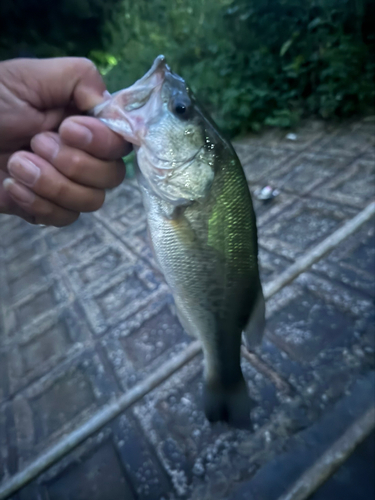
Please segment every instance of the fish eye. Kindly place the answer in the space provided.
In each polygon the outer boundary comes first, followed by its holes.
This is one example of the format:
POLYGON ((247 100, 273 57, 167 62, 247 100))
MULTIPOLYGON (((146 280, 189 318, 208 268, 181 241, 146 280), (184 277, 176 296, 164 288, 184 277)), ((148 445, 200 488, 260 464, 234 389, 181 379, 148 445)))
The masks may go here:
POLYGON ((188 99, 178 98, 173 100, 170 104, 170 108, 173 114, 178 118, 184 120, 186 120, 190 118, 192 110, 193 107, 191 102, 188 99))
POLYGON ((175 112, 180 115, 182 115, 186 113, 187 109, 185 105, 181 103, 179 103, 175 105, 175 112))

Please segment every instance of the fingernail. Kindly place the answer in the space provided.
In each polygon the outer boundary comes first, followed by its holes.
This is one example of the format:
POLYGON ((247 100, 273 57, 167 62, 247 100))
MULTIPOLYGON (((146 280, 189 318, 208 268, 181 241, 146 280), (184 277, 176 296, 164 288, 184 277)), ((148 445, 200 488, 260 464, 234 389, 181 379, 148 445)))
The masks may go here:
POLYGON ((45 155, 48 159, 52 159, 56 157, 58 153, 60 148, 60 144, 52 137, 44 134, 40 134, 35 136, 32 140, 33 146, 35 145, 38 149, 38 154, 45 155))
POLYGON ((93 138, 93 135, 91 131, 86 127, 82 125, 72 122, 74 121, 69 121, 69 122, 66 126, 70 132, 76 136, 76 140, 84 145, 90 144, 93 138))
POLYGON ((25 187, 15 182, 15 180, 10 178, 6 178, 3 182, 3 186, 5 190, 9 193, 14 200, 23 204, 31 204, 35 198, 35 194, 29 190, 25 187))
POLYGON ((29 159, 22 157, 17 156, 11 159, 8 164, 8 170, 12 176, 24 184, 32 187, 40 176, 40 169, 32 162, 29 159))

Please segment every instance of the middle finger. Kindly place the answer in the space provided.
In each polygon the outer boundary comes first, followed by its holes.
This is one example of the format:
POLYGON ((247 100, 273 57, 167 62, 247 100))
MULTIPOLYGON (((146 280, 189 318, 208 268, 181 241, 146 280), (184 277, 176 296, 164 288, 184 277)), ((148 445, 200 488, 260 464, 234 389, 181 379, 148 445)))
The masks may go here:
POLYGON ((122 160, 105 161, 94 157, 83 151, 66 145, 62 142, 58 134, 49 132, 36 135, 31 142, 31 148, 35 153, 51 163, 59 172, 73 181, 87 186, 102 189, 108 189, 118 186, 124 178, 125 174, 125 166, 122 160))

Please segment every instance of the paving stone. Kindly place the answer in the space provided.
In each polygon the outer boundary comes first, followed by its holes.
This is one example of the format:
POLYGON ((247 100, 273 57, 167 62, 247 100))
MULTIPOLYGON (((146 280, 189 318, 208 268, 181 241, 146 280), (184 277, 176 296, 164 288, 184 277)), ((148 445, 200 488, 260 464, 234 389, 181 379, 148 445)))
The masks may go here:
POLYGON ((2 433, 5 437, 6 446, 5 447, 5 452, 3 455, 3 464, 2 462, 3 470, 3 475, 7 478, 15 474, 18 470, 18 463, 19 457, 18 453, 17 434, 15 424, 14 414, 10 405, 4 405, 1 412, 3 416, 2 423, 3 427, 2 429, 2 433))
POLYGON ((353 122, 351 123, 340 127, 333 130, 331 134, 325 134, 325 136, 319 143, 318 149, 323 151, 329 155, 345 157, 356 157, 363 153, 367 152, 374 145, 375 129, 375 123, 357 122, 353 122))
MULTIPOLYGON (((132 208, 136 214, 130 221, 127 215, 125 215, 111 222, 111 228, 119 239, 136 255, 142 259, 157 271, 158 271, 158 267, 153 256, 147 230, 146 218, 143 206, 139 203, 132 208)), ((97 214, 97 216, 104 224, 106 220, 101 214, 97 214)), ((139 190, 137 186, 133 188, 139 190)))
POLYGON ((363 158, 360 158, 353 162, 350 168, 346 169, 327 183, 321 186, 314 191, 314 195, 343 204, 364 208, 369 202, 375 199, 375 161, 363 158))
POLYGON ((368 296, 331 282, 306 273, 298 278, 292 285, 285 288, 267 303, 267 322, 266 339, 259 350, 260 357, 279 374, 306 399, 315 398, 312 407, 323 409, 332 401, 344 394, 351 382, 361 371, 374 369, 374 312, 372 299, 368 296))
MULTIPOLYGON (((42 284, 33 284, 33 290, 31 294, 25 296, 10 305, 7 299, 5 303, 4 322, 6 335, 3 340, 8 340, 17 337, 25 324, 32 324, 42 320, 53 312, 57 314, 63 309, 64 305, 68 304, 70 298, 68 289, 64 286, 63 282, 55 279, 53 281, 42 284)), ((8 292, 8 299, 10 295, 8 292)))
POLYGON ((48 251, 48 247, 44 238, 39 235, 39 236, 28 239, 27 238, 15 246, 11 245, 7 247, 3 257, 8 272, 11 273, 20 275, 35 262, 37 262, 45 258, 48 251))
POLYGON ((141 194, 138 186, 136 180, 128 180, 118 188, 107 195, 106 201, 101 211, 101 212, 106 219, 110 221, 116 220, 123 216, 127 216, 128 220, 135 224, 141 219, 145 220, 144 210, 140 208, 141 198, 141 194))
POLYGON ((324 500, 328 498, 339 498, 342 500, 367 500, 375 497, 375 483, 373 475, 373 471, 375 468, 375 432, 372 432, 368 438, 362 443, 358 447, 345 463, 339 468, 337 472, 312 495, 309 500, 324 500))
POLYGON ((289 259, 293 260, 319 243, 342 225, 347 220, 353 217, 357 212, 352 208, 331 203, 324 201, 307 198, 295 202, 288 206, 286 210, 281 211, 275 216, 262 225, 259 231, 259 242, 265 249, 289 259))
POLYGON ((263 182, 269 183, 277 175, 282 171, 289 168, 289 164, 288 160, 295 156, 294 152, 273 148, 267 148, 244 146, 239 151, 239 157, 245 172, 247 179, 250 184, 257 184, 263 182))
POLYGON ((41 475, 38 480, 31 483, 20 491, 19 500, 26 500, 43 498, 64 500, 71 499, 92 500, 92 498, 99 500, 134 500, 163 500, 175 498, 175 491, 160 463, 136 420, 130 411, 126 411, 109 424, 93 437, 86 440, 72 452, 68 454, 60 461, 41 475))
MULTIPOLYGON (((4 478, 4 476, 8 473, 7 468, 7 459, 8 453, 7 444, 8 446, 7 440, 6 431, 5 433, 6 425, 6 417, 4 412, 1 412, 0 415, 0 483, 4 478)), ((0 380, 4 380, 2 377, 0 380)))
POLYGON ((54 248, 62 246, 68 242, 73 240, 82 237, 82 235, 87 233, 94 228, 94 220, 91 215, 81 214, 78 220, 72 224, 68 226, 60 228, 48 228, 46 238, 47 238, 47 242, 50 248, 54 248))
POLYGON ((89 256, 93 253, 100 251, 102 247, 102 241, 98 233, 93 231, 86 234, 80 234, 76 240, 72 242, 71 238, 67 238, 66 245, 60 248, 58 252, 61 260, 67 264, 77 264, 85 260, 89 256))
POLYGON ((104 317, 107 319, 112 316, 118 311, 123 309, 127 303, 139 296, 146 296, 147 289, 153 285, 146 286, 149 284, 144 283, 136 272, 126 273, 119 282, 110 287, 96 296, 97 303, 104 317))
POLYGON ((257 350, 257 352, 261 360, 265 362, 274 370, 295 389, 302 394, 304 389, 312 386, 315 382, 314 374, 312 370, 306 370, 306 365, 299 362, 299 361, 288 355, 288 353, 281 349, 269 339, 271 338, 266 334, 261 345, 257 350))
POLYGON ((110 373, 106 371, 99 357, 95 353, 88 351, 74 357, 66 363, 58 366, 18 393, 14 398, 2 405, 2 411, 10 411, 12 418, 6 425, 8 433, 14 427, 18 469, 38 453, 64 435, 66 431, 80 423, 117 393, 117 387, 110 373))
MULTIPOLYGON (((343 398, 334 405, 313 424, 290 439, 282 453, 280 453, 263 466, 252 479, 233 489, 230 496, 225 496, 226 500, 274 500, 287 492, 302 473, 309 469, 336 440, 340 438, 347 428, 371 406, 371 395, 374 391, 375 385, 373 374, 359 379, 348 396, 343 398)), ((326 498, 339 498, 335 496, 326 498)), ((358 488, 353 490, 358 492, 358 488)))
POLYGON ((79 316, 79 311, 76 305, 72 304, 68 309, 63 309, 59 315, 48 316, 32 326, 26 325, 10 345, 7 350, 9 382, 9 393, 11 394, 28 385, 31 381, 52 369, 61 360, 68 358, 84 348, 84 343, 88 342, 91 336, 87 326, 83 324, 79 316))
MULTIPOLYGON (((3 258, 6 262, 10 262, 15 258, 15 264, 21 264, 21 273, 22 271, 22 264, 28 264, 28 259, 38 258, 46 252, 48 248, 43 238, 47 232, 46 228, 33 227, 24 221, 22 221, 19 231, 22 235, 21 226, 29 235, 21 238, 14 244, 3 243, 2 254, 3 252, 3 258)), ((6 229, 2 229, 2 233, 7 233, 6 229)))
POLYGON ((372 310, 372 302, 361 295, 353 293, 307 273, 297 278, 293 285, 287 287, 269 301, 268 308, 267 334, 270 339, 296 359, 302 361, 310 361, 326 348, 344 342, 345 338, 353 338, 362 326, 362 318, 372 310))
POLYGON ((166 286, 162 280, 149 268, 138 263, 133 266, 124 268, 122 272, 116 274, 111 281, 101 283, 96 286, 80 299, 87 318, 92 328, 97 334, 101 334, 109 328, 115 326, 123 320, 140 310, 144 308, 163 293, 165 292, 166 286))
POLYGON ((0 378, 1 382, 0 391, 0 402, 7 398, 9 393, 8 369, 8 358, 7 353, 1 352, 0 355, 0 378))
POLYGON ((126 482, 120 462, 116 451, 108 440, 98 450, 75 467, 72 467, 63 474, 45 485, 48 496, 51 500, 64 500, 67 498, 71 498, 75 500, 106 500, 110 498, 132 500, 136 498, 132 491, 132 486, 126 482))
POLYGON ((95 288, 104 282, 111 281, 117 275, 125 271, 136 263, 136 256, 122 245, 113 241, 100 245, 97 252, 91 251, 91 254, 79 263, 67 266, 66 270, 73 288, 80 294, 86 290, 95 288))
MULTIPOLYGON (((241 361, 254 405, 251 413, 254 429, 247 431, 230 430, 225 424, 209 425, 202 411, 203 366, 201 354, 163 383, 12 496, 13 500, 116 500, 122 498, 141 500, 234 500, 235 491, 252 480, 296 439, 331 409, 335 402, 349 394, 356 379, 374 369, 374 229, 370 222, 311 269, 272 298, 267 305, 268 324, 265 340, 252 357, 253 365, 245 358, 241 361)), ((62 229, 36 227, 14 217, 1 216, 0 237, 0 482, 6 481, 113 400, 162 366, 191 342, 176 318, 173 300, 154 259, 148 240, 145 215, 135 178, 108 193, 104 207, 94 214, 84 214, 72 225, 62 229)), ((338 128, 318 122, 307 122, 289 138, 287 131, 268 131, 262 135, 245 138, 236 143, 252 191, 270 183, 281 190, 270 204, 254 199, 259 228, 260 264, 263 283, 275 279, 284 269, 342 225, 373 199, 372 182, 374 159, 373 124, 354 120, 338 128)), ((284 469, 280 468, 274 484, 280 480, 284 469)))
POLYGON ((260 271, 261 281, 264 284, 274 279, 293 262, 274 253, 268 251, 261 246, 259 246, 259 255, 258 255, 260 271))
POLYGON ((74 370, 55 381, 53 385, 47 389, 41 394, 35 397, 30 400, 30 409, 33 416, 34 429, 36 430, 35 440, 38 442, 48 437, 60 428, 65 422, 70 420, 94 403, 94 397, 92 391, 88 382, 81 370, 74 370), (74 392, 71 388, 74 387, 74 392))
MULTIPOLYGON (((2 220, 1 218, 2 226, 2 230, 6 231, 7 232, 13 229, 21 226, 24 224, 24 220, 20 218, 16 218, 10 215, 4 214, 2 214, 2 220)), ((0 243, 0 248, 4 247, 2 240, 0 243)))
POLYGON ((162 500, 174 497, 174 490, 167 473, 163 468, 159 460, 157 455, 150 445, 146 436, 131 411, 127 411, 113 422, 112 428, 120 457, 127 476, 131 480, 136 498, 144 500, 162 500))
POLYGON ((35 232, 35 228, 31 225, 23 223, 21 224, 17 224, 16 226, 10 227, 8 231, 4 231, 4 234, 2 234, 2 247, 14 247, 23 240, 37 236, 35 232))
POLYGON ((262 226, 266 224, 268 221, 273 219, 286 210, 299 200, 297 196, 293 194, 281 191, 277 197, 269 201, 259 200, 255 195, 256 191, 263 188, 265 186, 255 185, 250 188, 253 199, 253 206, 257 217, 258 239, 262 233, 262 226))
MULTIPOLYGON (((223 424, 211 426, 204 417, 202 410, 202 362, 200 356, 175 375, 166 383, 135 406, 134 411, 170 478, 178 495, 184 498, 189 496, 195 483, 210 480, 210 476, 215 476, 215 487, 219 487, 217 482, 222 485, 227 473, 235 477, 249 473, 246 453, 237 451, 238 446, 244 448, 244 442, 251 438, 252 431, 236 431, 223 424)), ((244 375, 248 382, 250 394, 255 402, 251 417, 256 430, 265 423, 278 406, 280 402, 274 386, 251 366, 248 362, 244 361, 243 366, 244 375)), ((228 476, 226 483, 230 484, 228 476)))
POLYGON ((290 132, 282 129, 269 129, 260 134, 248 135, 235 143, 236 147, 257 147, 278 148, 291 151, 301 151, 307 148, 312 148, 316 147, 315 145, 329 133, 338 132, 335 128, 321 121, 308 120, 300 125, 298 130, 290 132), (289 138, 291 132, 292 134, 292 138, 289 138))
POLYGON ((188 344, 192 340, 183 330, 173 310, 172 301, 170 294, 166 294, 161 296, 147 308, 140 311, 115 327, 101 342, 117 377, 124 389, 128 388, 144 378, 188 344))
POLYGON ((279 169, 275 170, 273 176, 269 178, 269 182, 273 187, 289 192, 295 193, 299 195, 305 195, 309 193, 316 195, 319 190, 318 186, 322 184, 325 186, 328 180, 334 178, 352 162, 346 158, 336 157, 320 154, 307 152, 303 152, 294 159, 288 166, 286 173, 279 169))
POLYGON ((348 238, 326 257, 313 266, 313 270, 324 275, 329 277, 329 279, 337 281, 354 288, 373 297, 375 296, 374 275, 375 277, 375 230, 373 222, 371 220, 357 232, 348 238))

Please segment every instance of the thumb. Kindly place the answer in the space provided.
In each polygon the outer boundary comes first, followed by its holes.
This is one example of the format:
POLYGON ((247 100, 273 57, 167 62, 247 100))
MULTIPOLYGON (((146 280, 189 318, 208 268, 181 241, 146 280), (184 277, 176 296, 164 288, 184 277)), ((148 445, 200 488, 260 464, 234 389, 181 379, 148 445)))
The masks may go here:
POLYGON ((43 111, 54 108, 63 108, 72 104, 81 111, 86 111, 103 101, 103 94, 106 88, 102 78, 96 67, 89 59, 83 58, 64 57, 62 58, 38 59, 19 59, 4 62, 7 66, 8 71, 12 92, 35 108, 43 111))

